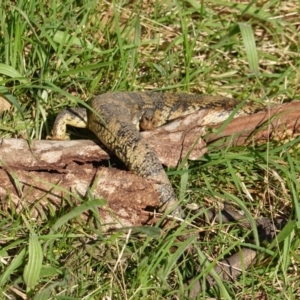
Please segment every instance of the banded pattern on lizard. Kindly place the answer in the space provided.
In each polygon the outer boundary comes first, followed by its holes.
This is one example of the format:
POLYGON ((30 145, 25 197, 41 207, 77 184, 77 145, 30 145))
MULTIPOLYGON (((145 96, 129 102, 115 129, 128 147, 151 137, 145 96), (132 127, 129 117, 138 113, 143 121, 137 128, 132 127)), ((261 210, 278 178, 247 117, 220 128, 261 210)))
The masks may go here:
MULTIPOLYGON (((168 122, 187 115, 199 110, 205 109, 210 111, 205 118, 204 123, 216 124, 226 120, 240 102, 233 99, 220 96, 213 96, 194 94, 176 94, 157 92, 109 92, 95 97, 88 103, 93 110, 87 110, 83 108, 68 109, 61 112, 57 117, 55 121, 52 134, 52 139, 65 139, 66 129, 66 125, 71 125, 77 127, 85 127, 92 131, 103 144, 110 150, 131 170, 142 177, 154 180, 156 189, 160 198, 161 210, 172 209, 174 214, 178 214, 183 215, 181 210, 178 206, 178 202, 175 193, 163 168, 155 153, 143 138, 139 131, 142 130, 151 130, 168 122)), ((245 104, 233 117, 250 114, 262 109, 254 104, 245 104)))

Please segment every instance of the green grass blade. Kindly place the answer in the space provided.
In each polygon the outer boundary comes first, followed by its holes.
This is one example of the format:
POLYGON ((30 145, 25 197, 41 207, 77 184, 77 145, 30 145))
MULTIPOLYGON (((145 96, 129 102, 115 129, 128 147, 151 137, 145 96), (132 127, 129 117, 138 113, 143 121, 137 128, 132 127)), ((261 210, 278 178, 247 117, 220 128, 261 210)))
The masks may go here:
POLYGON ((238 23, 239 26, 243 41, 249 65, 252 71, 255 75, 257 77, 259 77, 259 71, 258 56, 254 35, 253 30, 251 26, 251 25, 244 23, 238 23))
POLYGON ((97 199, 98 200, 92 200, 82 204, 77 207, 73 209, 68 213, 62 217, 58 219, 52 227, 51 230, 51 232, 55 231, 70 220, 81 215, 84 212, 92 208, 105 205, 106 201, 97 199))
POLYGON ((4 86, 0 86, 0 95, 2 94, 5 98, 7 100, 14 106, 16 107, 23 119, 24 119, 24 114, 22 109, 18 101, 4 86))
POLYGON ((168 262, 163 269, 162 268, 158 275, 159 276, 163 279, 167 278, 171 271, 176 265, 178 261, 178 260, 184 252, 193 242, 196 238, 195 234, 194 236, 189 237, 183 242, 179 244, 175 252, 168 258, 168 262))
POLYGON ((270 249, 274 247, 280 243, 284 242, 292 233, 295 230, 296 226, 296 221, 289 221, 284 227, 277 235, 275 240, 270 244, 268 248, 270 249))
POLYGON ((129 227, 123 227, 118 229, 117 231, 125 231, 132 230, 132 233, 139 233, 145 235, 150 238, 156 238, 156 239, 160 237, 162 233, 160 229, 156 227, 142 226, 131 226, 129 227))
POLYGON ((184 199, 187 189, 188 185, 189 175, 187 164, 186 162, 186 166, 183 167, 183 171, 184 170, 180 178, 180 187, 179 200, 180 202, 183 198, 184 199))
POLYGON ((2 287, 9 279, 12 274, 22 265, 26 251, 26 249, 22 249, 15 257, 9 265, 0 276, 0 287, 2 287))
POLYGON ((20 82, 25 84, 28 83, 28 79, 24 78, 16 69, 11 66, 4 64, 0 63, 0 74, 2 74, 14 79, 19 80, 20 82))
POLYGON ((256 223, 248 208, 246 206, 244 202, 242 201, 237 197, 226 192, 223 193, 230 199, 230 200, 234 202, 242 209, 246 216, 251 226, 251 227, 255 242, 255 243, 258 247, 260 243, 259 240, 259 238, 256 223))
POLYGON ((24 273, 23 274, 24 280, 27 286, 27 290, 28 292, 32 290, 36 285, 37 284, 40 277, 40 273, 42 268, 43 254, 42 248, 41 246, 37 235, 33 233, 34 234, 30 234, 29 240, 28 253, 28 262, 24 269, 24 273))

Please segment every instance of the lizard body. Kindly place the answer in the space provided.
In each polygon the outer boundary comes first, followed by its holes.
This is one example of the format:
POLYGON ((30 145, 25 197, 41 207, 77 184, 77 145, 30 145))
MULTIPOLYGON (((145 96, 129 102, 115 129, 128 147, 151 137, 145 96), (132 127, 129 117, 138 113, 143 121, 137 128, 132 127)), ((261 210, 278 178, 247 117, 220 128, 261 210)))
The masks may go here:
MULTIPOLYGON (((89 103, 92 110, 88 110, 81 108, 70 109, 62 112, 58 115, 54 123, 52 139, 65 139, 66 129, 67 124, 78 127, 86 127, 94 133, 100 141, 120 159, 124 162, 126 166, 137 174, 145 178, 153 179, 155 182, 155 187, 158 192, 162 209, 173 208, 178 205, 176 196, 167 176, 162 166, 155 153, 143 138, 139 131, 142 130, 151 130, 168 122, 187 115, 199 110, 206 109, 211 110, 212 113, 207 114, 207 122, 214 123, 218 123, 224 121, 236 107, 239 102, 233 99, 220 96, 197 95, 187 94, 174 94, 158 92, 111 92, 95 96, 89 103)), ((246 104, 237 112, 236 116, 251 114, 257 110, 256 106, 246 104)), ((182 214, 179 207, 175 212, 182 214)))

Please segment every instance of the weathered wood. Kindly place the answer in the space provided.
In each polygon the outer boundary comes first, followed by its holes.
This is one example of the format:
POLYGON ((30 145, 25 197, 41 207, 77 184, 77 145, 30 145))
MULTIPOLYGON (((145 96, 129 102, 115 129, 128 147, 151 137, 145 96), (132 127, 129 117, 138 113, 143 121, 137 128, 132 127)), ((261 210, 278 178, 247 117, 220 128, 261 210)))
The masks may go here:
POLYGON ((147 222, 151 216, 144 210, 148 206, 158 206, 158 196, 154 188, 152 183, 130 172, 123 171, 112 168, 106 168, 102 167, 96 168, 91 164, 79 164, 71 161, 65 168, 61 168, 57 171, 50 169, 27 170, 4 166, 0 170, 0 211, 7 211, 11 209, 21 212, 24 209, 28 215, 29 210, 31 217, 38 219, 46 219, 49 215, 50 211, 55 211, 64 207, 68 207, 70 202, 74 205, 83 203, 81 202, 89 192, 95 199, 107 199, 107 204, 99 208, 99 215, 103 225, 103 229, 111 229, 126 226, 140 225, 147 222))
MULTIPOLYGON (((93 185, 93 196, 104 198, 108 201, 108 205, 99 209, 104 224, 112 221, 112 214, 116 216, 123 225, 138 225, 145 222, 149 216, 144 210, 147 206, 156 206, 158 202, 157 195, 153 187, 153 183, 128 172, 111 168, 97 167, 96 162, 109 159, 109 155, 96 143, 88 140, 78 141, 65 141, 33 140, 29 148, 27 141, 18 139, 2 139, 0 147, 0 201, 1 209, 6 209, 13 204, 19 211, 24 207, 34 207, 32 213, 36 217, 42 214, 41 206, 47 211, 47 206, 51 202, 54 208, 62 205, 62 196, 68 196, 68 193, 74 193, 72 197, 74 201, 81 202, 75 197, 84 197, 93 185)), ((175 167, 181 159, 186 156, 193 144, 198 141, 189 156, 190 160, 198 158, 206 151, 205 142, 210 143, 222 138, 231 136, 230 142, 234 145, 244 144, 247 140, 266 141, 270 138, 280 138, 293 137, 299 134, 300 128, 300 102, 296 102, 276 106, 268 111, 264 111, 250 116, 245 116, 234 119, 220 132, 216 133, 222 125, 202 124, 202 118, 208 111, 201 111, 166 125, 152 132, 146 132, 142 133, 149 143, 153 147, 163 164, 175 167), (205 134, 206 127, 214 128, 214 133, 207 134, 203 139, 199 138, 205 134)))

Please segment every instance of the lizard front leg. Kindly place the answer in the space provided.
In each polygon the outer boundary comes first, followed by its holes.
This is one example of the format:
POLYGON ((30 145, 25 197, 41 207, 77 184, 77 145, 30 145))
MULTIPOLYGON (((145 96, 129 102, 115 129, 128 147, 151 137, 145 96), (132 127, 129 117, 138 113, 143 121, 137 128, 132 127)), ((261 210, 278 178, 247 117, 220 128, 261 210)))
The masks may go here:
POLYGON ((178 202, 175 193, 163 168, 157 156, 142 136, 130 119, 130 114, 126 107, 122 106, 122 103, 113 103, 113 100, 105 98, 102 102, 98 99, 92 100, 91 107, 101 116, 101 120, 98 115, 92 112, 88 111, 88 128, 93 131, 102 143, 109 149, 131 170, 142 177, 152 179, 154 182, 155 188, 159 194, 161 210, 168 211, 173 210, 173 214, 178 214, 184 216, 180 208, 174 209, 178 206, 178 202))

